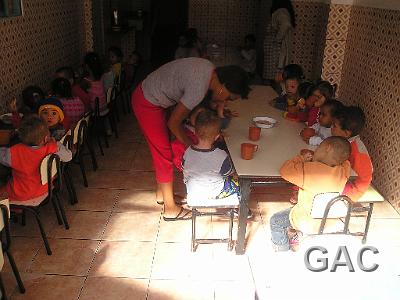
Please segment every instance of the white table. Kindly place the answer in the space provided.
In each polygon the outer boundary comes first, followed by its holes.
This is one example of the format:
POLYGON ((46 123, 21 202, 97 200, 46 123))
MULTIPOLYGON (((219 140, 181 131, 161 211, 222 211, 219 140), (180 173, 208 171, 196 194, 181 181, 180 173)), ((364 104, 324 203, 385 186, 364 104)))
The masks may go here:
POLYGON ((315 147, 311 147, 304 142, 299 135, 300 131, 304 128, 304 124, 283 119, 283 112, 270 106, 269 101, 277 96, 274 90, 268 86, 253 86, 248 99, 238 100, 229 104, 229 109, 239 112, 239 117, 233 118, 226 132, 226 142, 234 165, 240 180, 242 197, 239 212, 239 224, 236 251, 237 254, 243 254, 245 250, 245 239, 249 197, 251 186, 261 182, 268 182, 268 180, 281 178, 279 171, 281 166, 286 160, 290 159, 299 154, 300 150, 306 148, 314 150, 315 147), (260 140, 256 142, 248 141, 248 130, 254 116, 267 116, 275 119, 279 122, 271 129, 262 129, 260 140), (240 153, 241 143, 249 142, 259 145, 259 149, 255 154, 252 160, 243 160, 240 153))

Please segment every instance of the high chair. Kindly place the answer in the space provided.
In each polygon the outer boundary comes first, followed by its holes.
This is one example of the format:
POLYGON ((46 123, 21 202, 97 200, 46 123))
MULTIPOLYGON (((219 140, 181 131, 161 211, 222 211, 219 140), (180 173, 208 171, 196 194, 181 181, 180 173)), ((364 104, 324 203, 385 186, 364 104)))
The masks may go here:
POLYGON ((203 199, 199 196, 192 197, 188 194, 187 200, 187 204, 192 210, 192 227, 191 250, 192 252, 196 251, 198 245, 200 244, 223 243, 227 243, 229 252, 233 249, 233 242, 232 238, 233 224, 234 214, 235 210, 239 207, 240 198, 236 193, 232 195, 221 199, 203 199), (225 216, 229 217, 229 237, 221 239, 196 239, 196 218, 200 216, 225 216), (210 211, 211 209, 217 211, 210 211), (200 211, 205 210, 207 211, 200 211))

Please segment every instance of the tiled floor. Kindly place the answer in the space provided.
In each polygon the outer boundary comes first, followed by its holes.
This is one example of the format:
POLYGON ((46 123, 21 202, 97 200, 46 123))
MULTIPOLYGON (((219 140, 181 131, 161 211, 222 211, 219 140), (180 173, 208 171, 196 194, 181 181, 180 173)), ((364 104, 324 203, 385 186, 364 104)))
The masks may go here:
MULTIPOLYGON (((373 217, 368 244, 378 248, 381 254, 365 256, 365 264, 380 262, 378 272, 366 273, 359 270, 356 261, 356 253, 362 246, 358 239, 343 240, 329 239, 336 241, 327 255, 320 257, 329 257, 329 267, 332 262, 338 246, 347 244, 357 272, 350 273, 340 268, 338 273, 329 272, 315 273, 308 271, 304 264, 304 252, 273 253, 269 240, 269 218, 275 212, 288 207, 290 191, 287 187, 275 187, 254 191, 250 205, 255 216, 248 224, 247 247, 246 255, 238 256, 227 251, 225 245, 200 245, 196 253, 190 253, 191 221, 164 222, 161 217, 161 207, 155 203, 155 182, 149 152, 131 115, 125 117, 120 124, 120 139, 111 139, 111 147, 107 149, 105 157, 98 157, 99 170, 88 174, 89 188, 82 187, 81 176, 76 167, 74 174, 79 200, 78 204, 71 206, 65 201, 70 227, 69 231, 58 225, 51 207, 44 209, 42 215, 53 252, 50 257, 46 253, 36 224, 29 217, 25 227, 12 223, 13 243, 12 249, 26 287, 26 293, 22 296, 18 291, 7 260, 2 272, 8 294, 13 299, 45 300, 50 299, 135 299, 227 299, 231 300, 264 299, 388 299, 397 299, 400 291, 400 270, 399 266, 400 240, 400 217, 387 202, 377 205, 373 217)), ((198 232, 205 237, 214 237, 227 234, 227 222, 219 218, 206 217, 199 220, 198 232)), ((304 243, 304 249, 311 245, 328 245, 326 240, 313 238, 304 243)), ((352 228, 360 227, 361 220, 353 220, 352 228)), ((178 185, 176 190, 182 190, 182 184, 178 185)))

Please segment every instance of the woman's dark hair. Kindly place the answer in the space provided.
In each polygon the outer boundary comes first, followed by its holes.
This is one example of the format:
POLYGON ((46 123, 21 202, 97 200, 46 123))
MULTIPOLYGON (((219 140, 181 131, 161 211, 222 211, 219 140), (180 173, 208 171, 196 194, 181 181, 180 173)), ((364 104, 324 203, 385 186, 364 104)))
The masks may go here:
POLYGON ((312 93, 313 87, 314 89, 314 84, 311 82, 307 81, 302 83, 298 86, 298 93, 300 98, 307 99, 312 93))
POLYGON ((270 11, 271 15, 277 10, 281 8, 283 8, 287 9, 290 15, 292 26, 294 28, 296 27, 295 14, 291 1, 292 0, 273 0, 272 3, 271 9, 270 11))
POLYGON ((220 82, 227 88, 229 92, 233 93, 238 94, 243 98, 247 98, 248 94, 251 90, 249 86, 249 79, 247 74, 241 67, 233 65, 228 66, 218 67, 216 69, 216 73, 220 82))
POLYGON ((113 53, 116 56, 120 59, 124 58, 123 57, 123 54, 121 49, 117 47, 113 46, 109 48, 108 51, 109 52, 113 53))
POLYGON ((325 100, 329 100, 335 97, 335 88, 327 81, 319 81, 314 88, 313 91, 318 90, 319 90, 322 95, 327 99, 325 100))
POLYGON ((102 64, 100 58, 97 54, 93 52, 90 52, 85 55, 84 60, 85 65, 89 68, 92 73, 93 76, 96 81, 101 79, 102 76, 104 72, 102 64))
POLYGON ((62 77, 67 79, 70 80, 70 79, 74 80, 75 78, 74 72, 73 68, 68 66, 64 66, 56 70, 56 74, 62 74, 62 77))
POLYGON ((24 105, 30 109, 30 111, 34 112, 37 111, 37 104, 38 100, 43 99, 44 99, 45 96, 43 91, 40 87, 36 86, 27 86, 22 92, 22 98, 24 105))
POLYGON ((68 80, 64 78, 57 78, 53 80, 51 84, 51 89, 54 94, 62 98, 71 98, 72 96, 71 84, 70 84, 69 80, 68 80))
POLYGON ((341 111, 344 107, 344 105, 339 101, 335 99, 333 99, 325 101, 322 107, 327 107, 329 110, 331 115, 333 116, 337 115, 339 111, 341 111))
POLYGON ((342 108, 337 111, 333 116, 338 122, 342 130, 347 130, 351 132, 351 137, 355 136, 360 134, 364 127, 366 122, 366 118, 364 112, 360 107, 354 106, 342 106, 342 108))

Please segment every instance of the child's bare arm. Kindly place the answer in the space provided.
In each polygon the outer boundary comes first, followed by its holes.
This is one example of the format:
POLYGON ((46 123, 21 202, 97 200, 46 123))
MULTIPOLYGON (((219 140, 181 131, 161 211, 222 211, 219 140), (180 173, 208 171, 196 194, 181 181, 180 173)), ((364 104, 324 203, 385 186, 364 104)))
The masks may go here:
POLYGON ((304 184, 304 165, 305 159, 302 155, 298 155, 292 159, 285 162, 282 166, 280 170, 281 176, 286 180, 302 188, 304 184))
POLYGON ((11 167, 11 156, 10 149, 7 147, 0 147, 0 164, 5 165, 3 166, 11 167))

